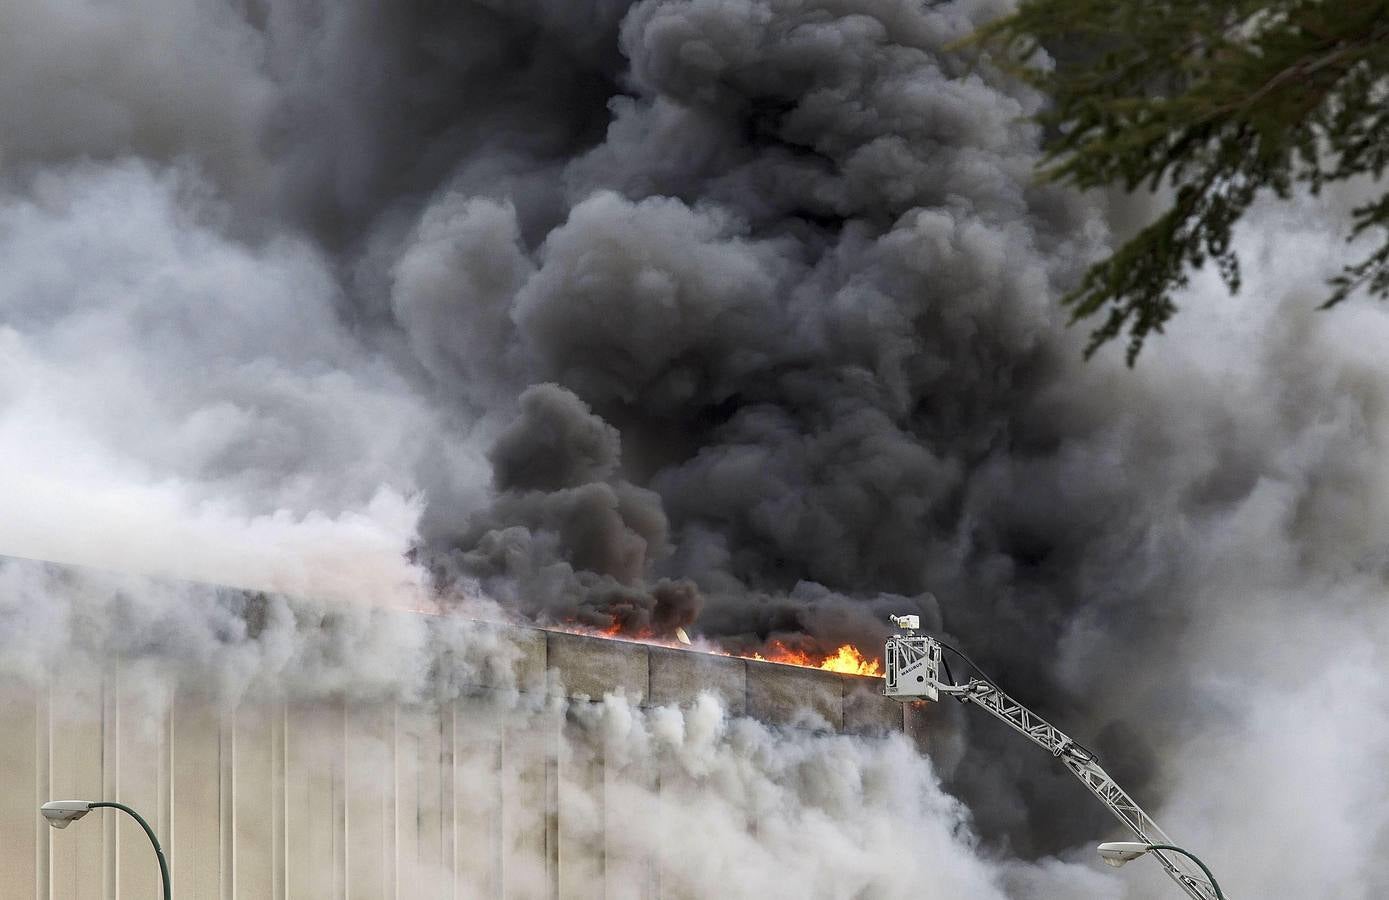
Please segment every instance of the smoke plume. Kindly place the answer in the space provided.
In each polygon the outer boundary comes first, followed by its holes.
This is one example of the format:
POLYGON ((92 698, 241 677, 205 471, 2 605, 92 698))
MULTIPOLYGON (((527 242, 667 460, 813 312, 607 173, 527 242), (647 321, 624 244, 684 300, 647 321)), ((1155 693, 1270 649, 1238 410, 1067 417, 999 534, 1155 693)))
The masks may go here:
MULTIPOLYGON (((525 619, 663 635, 679 627, 739 650, 778 640, 817 649, 881 641, 889 612, 914 612, 962 645, 1002 684, 1096 750, 1121 782, 1242 896, 1374 897, 1389 889, 1371 861, 1386 818, 1368 806, 1389 729, 1384 607, 1389 519, 1382 470, 1389 430, 1384 309, 1356 299, 1329 315, 1313 312, 1325 277, 1348 252, 1332 229, 1357 191, 1257 209, 1238 239, 1252 270, 1238 299, 1198 275, 1175 322, 1130 371, 1107 354, 1085 364, 1055 299, 1146 210, 1142 200, 1072 196, 1033 178, 1042 135, 1027 119, 1044 99, 951 46, 1009 6, 1001 0, 661 0, 428 4, 195 2, 180 8, 16 0, 0 10, 0 268, 0 552, 373 605, 467 609, 483 599, 525 619)), ((1169 889, 1148 872, 1106 879, 1069 860, 1113 827, 1078 785, 1002 728, 944 706, 935 712, 931 765, 757 732, 773 769, 800 754, 855 753, 860 772, 905 766, 925 805, 906 811, 920 843, 883 845, 884 860, 959 851, 958 879, 941 896, 1156 896, 1169 889)), ((70 586, 7 587, 0 605, 0 666, 24 667, 45 627, 72 641, 70 586)), ((368 697, 410 643, 340 652, 335 684, 368 697)), ((156 616, 119 619, 151 647, 163 647, 157 620, 173 609, 196 631, 215 621, 178 595, 156 616)), ((641 746, 666 720, 616 705, 592 713, 641 746)), ((217 684, 271 663, 202 653, 217 684)), ((793 851, 769 842, 718 850, 748 864, 793 851)), ((897 896, 908 884, 863 880, 842 888, 897 896)), ((289 660, 305 655, 302 622, 283 632, 289 660)), ((864 814, 890 816, 876 799, 858 798, 864 814)))

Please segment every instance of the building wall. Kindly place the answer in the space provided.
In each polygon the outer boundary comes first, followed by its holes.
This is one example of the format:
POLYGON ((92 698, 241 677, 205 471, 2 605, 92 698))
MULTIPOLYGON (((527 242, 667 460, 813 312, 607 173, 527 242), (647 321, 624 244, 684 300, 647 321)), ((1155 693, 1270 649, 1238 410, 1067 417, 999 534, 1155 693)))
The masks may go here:
MULTIPOLYGON (((36 810, 47 799, 117 799, 145 812, 170 857, 174 896, 183 900, 248 900, 300 898, 637 897, 662 896, 662 852, 633 847, 609 795, 617 789, 600 739, 566 740, 585 727, 582 716, 540 695, 598 698, 615 691, 643 705, 686 705, 702 691, 715 693, 730 711, 783 727, 872 734, 901 731, 912 710, 880 697, 878 680, 574 635, 521 629, 511 636, 523 650, 520 682, 533 690, 502 701, 484 684, 465 697, 423 707, 389 703, 247 701, 228 711, 185 689, 165 697, 133 671, 112 670, 101 677, 39 689, 0 687, 0 897, 58 900, 158 897, 158 875, 146 837, 123 813, 101 809, 63 831, 50 829, 36 810)), ((659 798, 663 778, 675 777, 658 763, 634 776, 659 798)))

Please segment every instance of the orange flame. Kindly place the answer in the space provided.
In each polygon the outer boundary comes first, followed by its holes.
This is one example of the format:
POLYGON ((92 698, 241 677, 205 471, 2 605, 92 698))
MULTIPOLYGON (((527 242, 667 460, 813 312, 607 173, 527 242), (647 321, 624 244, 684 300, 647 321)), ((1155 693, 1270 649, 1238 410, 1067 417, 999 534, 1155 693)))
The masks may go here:
MULTIPOLYGON (((779 640, 772 640, 764 652, 737 655, 743 658, 855 675, 881 677, 883 673, 880 659, 866 656, 851 644, 843 644, 826 657, 790 646, 779 640)), ((559 626, 557 630, 578 634, 624 640, 683 649, 688 649, 688 639, 678 642, 660 639, 646 630, 633 634, 624 633, 622 623, 616 623, 600 628, 570 622, 559 626)), ((725 650, 704 649, 722 655, 735 655, 725 650)))
POLYGON ((842 673, 881 677, 883 672, 880 660, 876 658, 865 658, 857 648, 849 644, 844 644, 839 647, 834 654, 828 657, 819 664, 819 668, 842 673))
POLYGON ((841 645, 834 653, 817 661, 813 656, 802 650, 789 647, 778 641, 773 641, 768 656, 758 653, 752 654, 751 659, 820 669, 840 673, 870 676, 882 676, 881 662, 876 658, 867 658, 856 648, 850 644, 841 645))

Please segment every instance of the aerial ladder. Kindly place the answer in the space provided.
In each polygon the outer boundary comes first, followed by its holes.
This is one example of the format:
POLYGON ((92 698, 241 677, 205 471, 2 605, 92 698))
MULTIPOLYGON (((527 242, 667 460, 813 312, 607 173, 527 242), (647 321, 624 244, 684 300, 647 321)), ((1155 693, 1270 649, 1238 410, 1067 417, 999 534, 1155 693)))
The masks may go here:
MULTIPOLYGON (((943 643, 919 631, 919 615, 891 616, 893 623, 905 633, 889 636, 884 648, 885 696, 903 702, 937 700, 943 693, 963 703, 973 703, 1052 754, 1084 784, 1143 844, 1170 846, 1174 843, 1100 765, 1094 754, 998 688, 958 651, 952 650, 979 675, 957 685, 943 659, 943 643)), ((1152 852, 1166 872, 1193 900, 1221 900, 1222 895, 1206 872, 1185 857, 1155 848, 1152 852)))

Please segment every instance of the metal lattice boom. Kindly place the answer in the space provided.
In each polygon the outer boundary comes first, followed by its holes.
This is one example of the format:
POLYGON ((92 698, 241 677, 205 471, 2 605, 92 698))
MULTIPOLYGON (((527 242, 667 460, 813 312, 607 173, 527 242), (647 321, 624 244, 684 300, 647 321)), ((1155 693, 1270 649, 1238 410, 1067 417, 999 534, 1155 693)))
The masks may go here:
MULTIPOLYGON (((941 650, 940 643, 927 636, 911 634, 889 638, 885 650, 885 694, 898 700, 935 699, 943 693, 980 707, 1058 758, 1111 812, 1144 842, 1150 844, 1170 844, 1174 843, 1098 763, 1093 754, 990 682, 974 678, 963 684, 950 684, 939 681, 941 650)), ((1194 900, 1217 900, 1219 893, 1199 868, 1181 856, 1154 849, 1153 854, 1170 877, 1194 900)))

